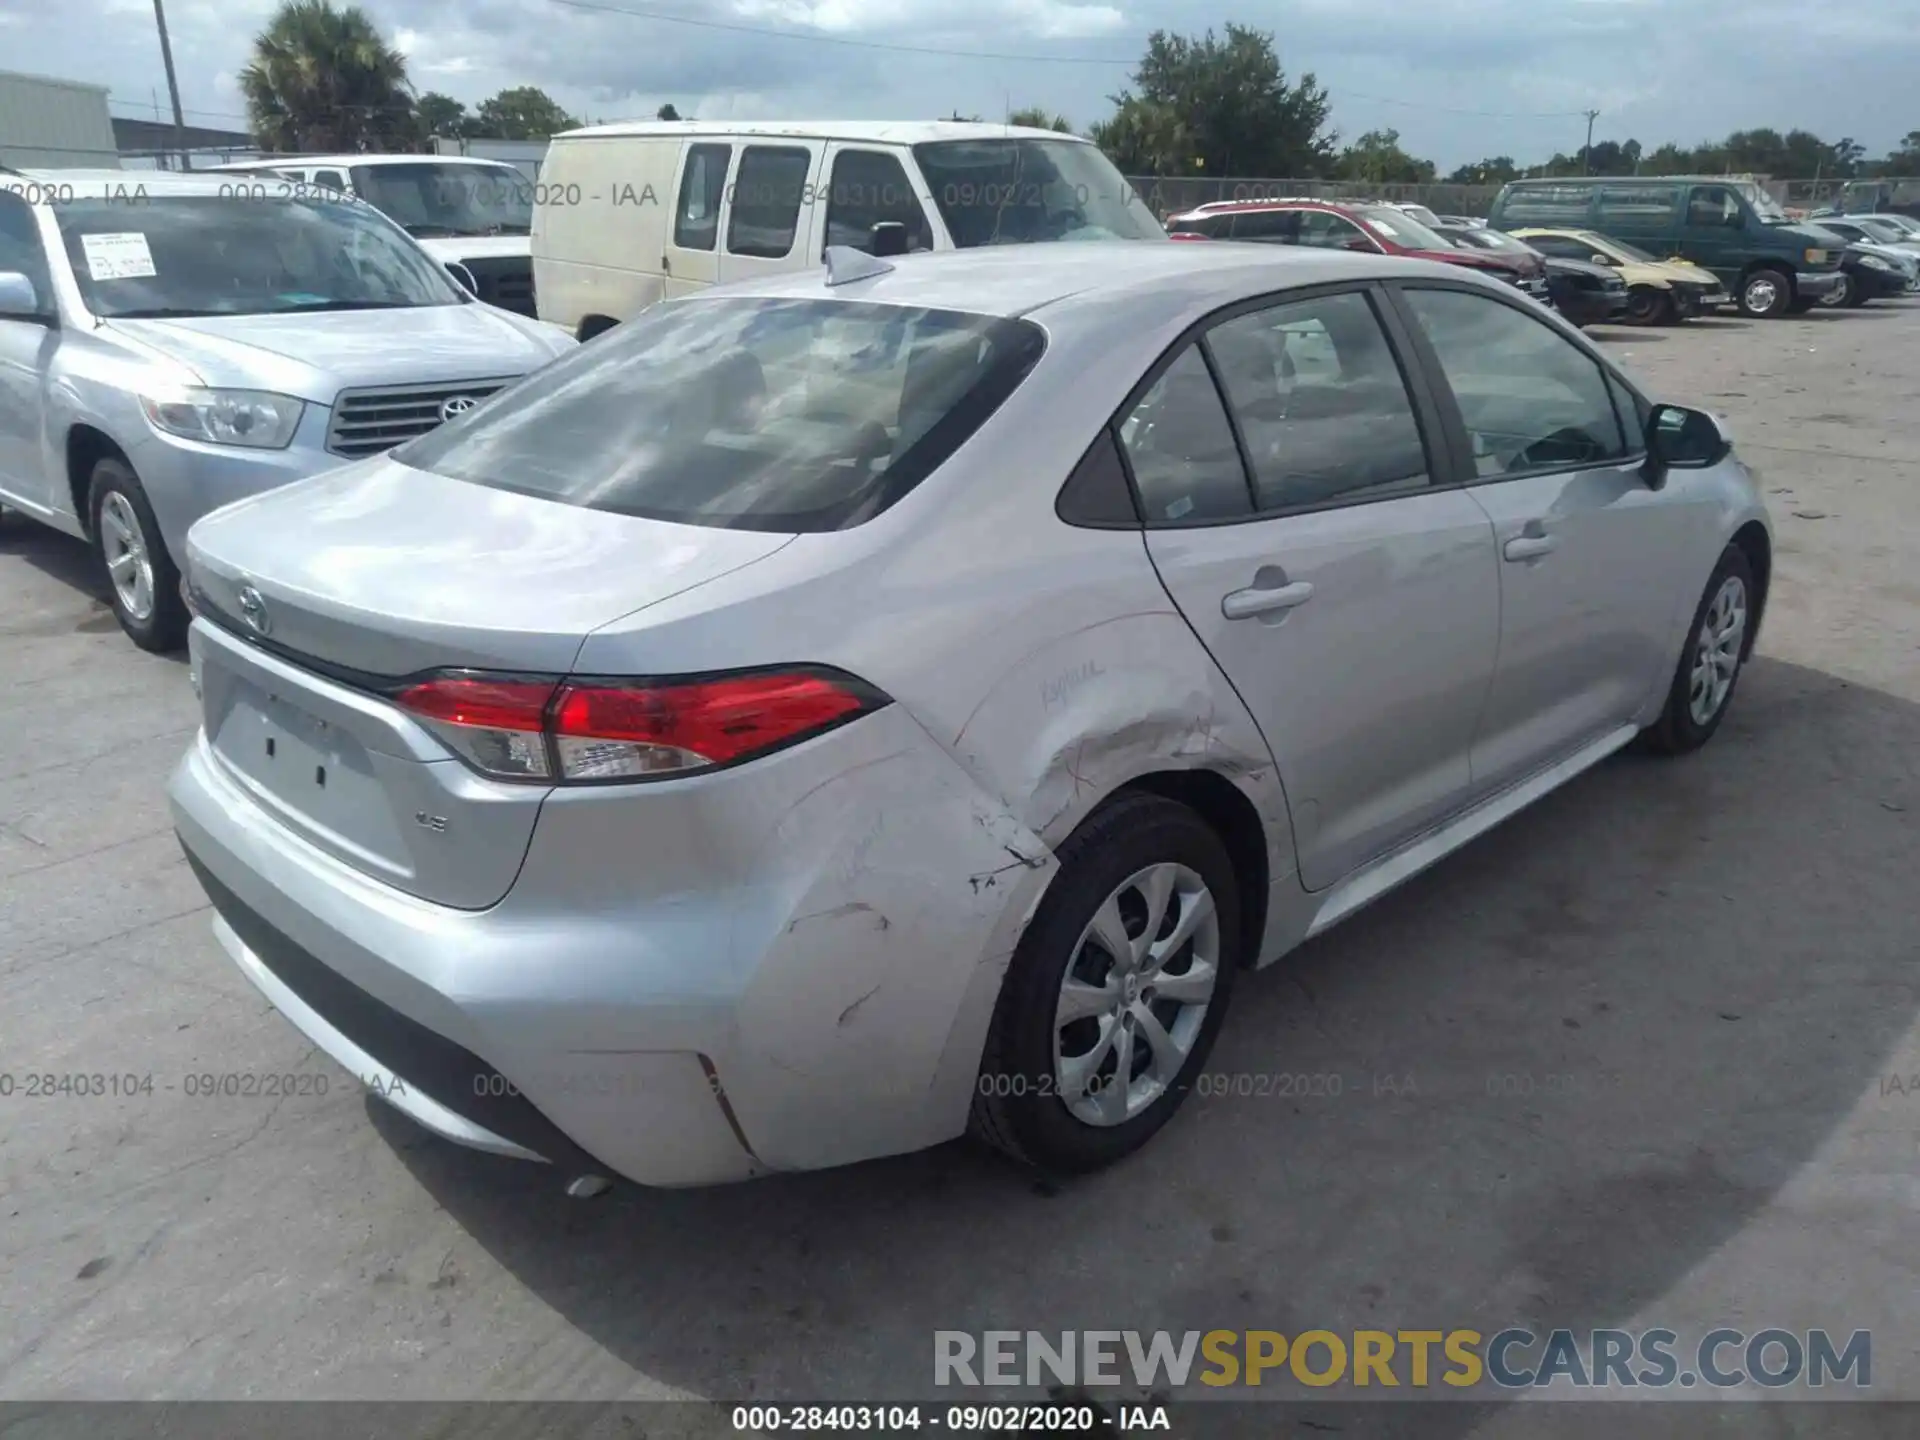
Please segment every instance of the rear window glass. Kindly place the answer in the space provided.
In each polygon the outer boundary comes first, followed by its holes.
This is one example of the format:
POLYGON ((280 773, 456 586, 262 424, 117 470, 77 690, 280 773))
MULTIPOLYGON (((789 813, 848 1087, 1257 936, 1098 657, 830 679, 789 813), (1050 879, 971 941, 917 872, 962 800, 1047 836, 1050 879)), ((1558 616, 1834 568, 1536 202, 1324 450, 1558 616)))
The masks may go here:
POLYGON ((947 459, 1024 379, 1044 349, 1044 335, 1032 322, 949 311, 832 300, 702 298, 659 305, 528 378, 504 397, 391 452, 403 464, 465 481, 593 509, 689 524, 789 533, 847 529, 886 509, 947 459))

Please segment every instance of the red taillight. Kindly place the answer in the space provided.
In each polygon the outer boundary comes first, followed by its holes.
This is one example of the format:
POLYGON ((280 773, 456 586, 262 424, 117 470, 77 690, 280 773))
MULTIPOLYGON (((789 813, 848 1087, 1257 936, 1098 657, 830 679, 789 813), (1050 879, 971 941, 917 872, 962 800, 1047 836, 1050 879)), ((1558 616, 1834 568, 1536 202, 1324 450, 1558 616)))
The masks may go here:
POLYGON ((677 774, 734 763, 813 735, 885 703, 885 697, 849 677, 806 670, 741 674, 704 680, 639 682, 447 675, 409 686, 394 698, 478 769, 501 779, 603 781, 677 774))

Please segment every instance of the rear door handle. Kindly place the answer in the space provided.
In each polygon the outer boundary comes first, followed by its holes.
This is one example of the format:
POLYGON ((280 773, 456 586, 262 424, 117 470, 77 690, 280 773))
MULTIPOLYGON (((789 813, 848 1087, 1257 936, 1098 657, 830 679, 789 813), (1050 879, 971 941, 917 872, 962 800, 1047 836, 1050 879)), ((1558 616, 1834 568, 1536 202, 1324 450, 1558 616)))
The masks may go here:
POLYGON ((1221 606, 1223 615, 1231 621, 1290 610, 1308 601, 1314 595, 1311 582, 1300 581, 1269 588, 1251 587, 1232 592, 1223 598, 1221 606))
POLYGON ((1554 551, 1559 543, 1553 536, 1542 534, 1524 534, 1508 540, 1502 549, 1506 560, 1515 562, 1536 559, 1554 551))

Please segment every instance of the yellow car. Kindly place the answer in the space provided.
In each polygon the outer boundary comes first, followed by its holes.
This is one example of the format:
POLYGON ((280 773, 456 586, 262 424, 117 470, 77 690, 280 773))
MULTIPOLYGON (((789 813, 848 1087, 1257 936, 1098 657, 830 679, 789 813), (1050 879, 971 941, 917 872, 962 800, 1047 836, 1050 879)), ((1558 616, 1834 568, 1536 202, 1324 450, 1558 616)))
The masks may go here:
POLYGON ((1719 279, 1710 271, 1682 259, 1661 260, 1622 241, 1589 230, 1530 228, 1514 230, 1512 234, 1543 254, 1605 265, 1617 270, 1630 289, 1626 323, 1639 324, 1671 324, 1732 302, 1719 279))

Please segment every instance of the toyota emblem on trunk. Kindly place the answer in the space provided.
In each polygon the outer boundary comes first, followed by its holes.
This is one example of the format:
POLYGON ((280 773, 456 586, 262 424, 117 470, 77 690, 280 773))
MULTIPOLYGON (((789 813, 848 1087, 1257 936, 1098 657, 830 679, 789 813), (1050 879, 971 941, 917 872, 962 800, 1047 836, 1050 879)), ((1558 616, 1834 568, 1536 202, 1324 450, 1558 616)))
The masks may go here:
POLYGON ((443 421, 449 421, 473 409, 478 402, 472 395, 456 395, 446 400, 440 407, 440 414, 443 421))
POLYGON ((249 584, 241 587, 237 594, 237 604, 243 620, 255 632, 263 636, 271 631, 271 623, 263 597, 255 587, 249 584))

